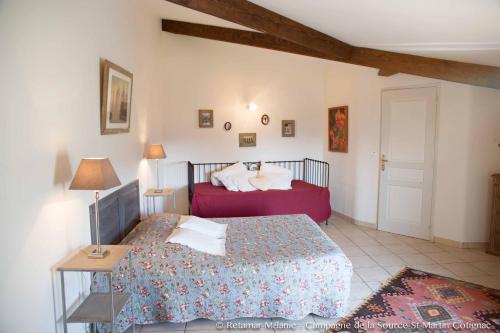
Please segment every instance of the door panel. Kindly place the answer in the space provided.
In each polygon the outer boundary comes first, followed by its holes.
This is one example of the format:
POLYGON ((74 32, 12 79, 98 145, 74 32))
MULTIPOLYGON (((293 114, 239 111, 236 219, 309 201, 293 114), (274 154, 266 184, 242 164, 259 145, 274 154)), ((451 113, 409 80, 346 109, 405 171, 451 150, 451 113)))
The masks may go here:
POLYGON ((426 239, 430 239, 430 233, 432 198, 432 190, 434 159, 434 147, 436 124, 437 94, 436 88, 407 89, 384 91, 382 95, 381 152, 378 229, 386 231, 426 239))

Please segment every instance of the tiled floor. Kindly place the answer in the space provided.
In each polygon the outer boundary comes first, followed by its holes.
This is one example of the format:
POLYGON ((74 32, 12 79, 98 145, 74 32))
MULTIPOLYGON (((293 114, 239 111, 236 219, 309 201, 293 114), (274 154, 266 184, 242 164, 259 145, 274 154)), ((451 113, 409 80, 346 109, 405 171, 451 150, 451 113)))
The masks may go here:
MULTIPOLYGON (((458 249, 413 238, 401 236, 357 226, 335 217, 330 220, 329 226, 322 225, 322 229, 342 248, 353 264, 355 272, 352 279, 350 307, 355 308, 385 281, 405 266, 409 266, 426 271, 475 283, 498 289, 500 289, 500 257, 489 255, 480 250, 458 249)), ((247 327, 251 324, 260 329, 245 329, 250 332, 255 331, 266 333, 293 331, 298 333, 315 331, 324 332, 323 326, 337 321, 333 319, 326 319, 315 316, 309 316, 298 322, 292 322, 276 318, 267 320, 249 318, 230 322, 229 326, 231 331, 242 330, 233 327, 247 327), (273 329, 270 325, 277 325, 283 323, 293 324, 296 329, 273 329)), ((197 320, 186 324, 172 324, 148 325, 139 326, 136 332, 176 332, 183 331, 192 333, 197 332, 209 333, 217 330, 216 322, 205 320, 197 320)), ((225 328, 229 325, 224 323, 225 328)))

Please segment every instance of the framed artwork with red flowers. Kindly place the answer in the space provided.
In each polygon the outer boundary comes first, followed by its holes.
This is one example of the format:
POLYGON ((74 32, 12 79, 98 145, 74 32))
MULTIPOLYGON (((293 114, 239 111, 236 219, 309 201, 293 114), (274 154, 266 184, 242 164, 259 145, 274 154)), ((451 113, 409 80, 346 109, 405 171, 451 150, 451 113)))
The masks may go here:
POLYGON ((347 153, 348 151, 348 106, 341 106, 337 107, 333 107, 328 109, 328 143, 329 151, 347 153))

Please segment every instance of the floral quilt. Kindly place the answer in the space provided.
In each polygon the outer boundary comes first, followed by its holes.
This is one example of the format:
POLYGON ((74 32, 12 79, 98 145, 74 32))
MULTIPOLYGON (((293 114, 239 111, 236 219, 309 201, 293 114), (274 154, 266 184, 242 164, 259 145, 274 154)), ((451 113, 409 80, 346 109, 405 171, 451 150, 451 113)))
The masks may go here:
MULTIPOLYGON (((180 215, 167 214, 153 217, 140 223, 121 243, 133 245, 133 293, 135 298, 134 315, 136 324, 144 324, 168 321, 175 322, 185 322, 200 318, 223 320, 245 317, 279 317, 295 320, 301 319, 311 313, 325 317, 339 317, 345 314, 350 288, 352 264, 337 245, 307 215, 297 215, 211 219, 216 222, 228 224, 225 257, 209 255, 178 244, 164 243, 175 227, 180 215)), ((124 259, 113 274, 113 287, 117 293, 128 289, 128 261, 124 259)), ((132 322, 131 306, 126 306, 117 319, 119 331, 125 330, 132 322)), ((100 276, 93 285, 93 289, 101 289, 106 283, 100 276)))

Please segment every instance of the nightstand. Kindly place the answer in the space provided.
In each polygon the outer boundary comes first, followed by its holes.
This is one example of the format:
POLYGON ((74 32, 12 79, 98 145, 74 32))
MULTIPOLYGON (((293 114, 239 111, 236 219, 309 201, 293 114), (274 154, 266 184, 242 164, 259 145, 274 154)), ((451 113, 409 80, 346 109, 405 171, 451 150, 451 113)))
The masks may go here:
POLYGON ((96 247, 94 244, 79 251, 75 254, 65 260, 57 269, 60 273, 63 316, 64 333, 67 333, 67 323, 111 323, 113 333, 115 332, 115 321, 117 316, 128 303, 130 303, 132 315, 132 332, 135 332, 134 307, 134 300, 132 292, 132 265, 131 252, 132 246, 124 245, 104 245, 103 247, 110 251, 109 255, 102 259, 98 259, 88 258, 88 253, 92 252, 96 247), (91 292, 77 308, 68 316, 66 306, 65 288, 64 277, 65 272, 97 272, 107 274, 109 292, 91 292), (118 266, 119 262, 128 256, 129 265, 129 284, 128 289, 129 293, 114 293, 112 287, 113 283, 112 272, 118 266))
POLYGON ((154 215, 156 212, 156 198, 163 198, 163 200, 170 198, 172 198, 173 202, 173 209, 176 213, 176 190, 168 188, 163 188, 165 189, 161 189, 160 188, 161 192, 156 192, 156 189, 151 189, 147 190, 144 194, 146 215, 149 216, 151 211, 150 207, 152 206, 152 211, 154 215))

